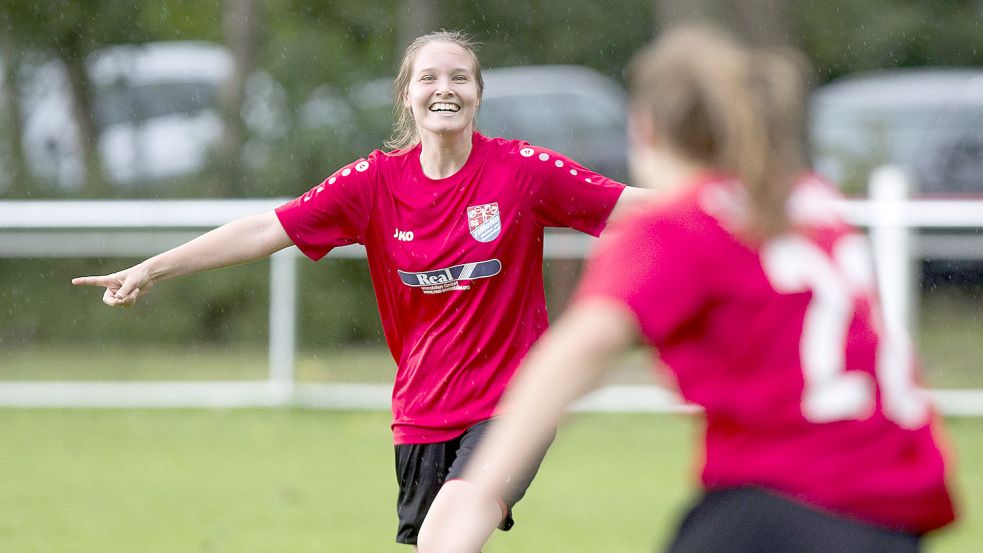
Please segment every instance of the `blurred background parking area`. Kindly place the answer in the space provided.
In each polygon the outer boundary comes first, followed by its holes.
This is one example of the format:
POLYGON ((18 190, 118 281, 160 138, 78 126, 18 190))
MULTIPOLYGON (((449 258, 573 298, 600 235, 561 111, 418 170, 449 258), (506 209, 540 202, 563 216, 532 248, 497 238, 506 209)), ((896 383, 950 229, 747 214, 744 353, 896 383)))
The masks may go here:
MULTIPOLYGON (((223 121, 220 112, 220 95, 226 93, 234 65, 230 52, 221 45, 199 41, 175 41, 114 46, 96 50, 86 57, 91 117, 102 176, 115 194, 123 194, 136 186, 148 187, 201 173, 222 141, 223 121)), ((56 58, 23 68, 23 150, 27 169, 40 186, 69 193, 85 185, 86 163, 81 124, 66 65, 56 58)), ((270 141, 285 135, 287 122, 286 97, 281 85, 259 69, 247 78, 241 116, 251 135, 244 161, 263 161, 270 141)))

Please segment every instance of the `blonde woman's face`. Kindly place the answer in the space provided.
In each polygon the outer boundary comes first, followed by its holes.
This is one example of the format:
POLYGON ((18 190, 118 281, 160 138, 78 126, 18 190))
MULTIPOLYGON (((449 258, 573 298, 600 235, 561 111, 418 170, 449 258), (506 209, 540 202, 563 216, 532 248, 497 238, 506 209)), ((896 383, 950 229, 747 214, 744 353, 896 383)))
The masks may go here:
POLYGON ((440 134, 460 132, 470 133, 479 102, 477 85, 471 54, 458 44, 449 42, 433 42, 424 46, 416 53, 404 103, 412 112, 421 137, 428 133, 440 134))

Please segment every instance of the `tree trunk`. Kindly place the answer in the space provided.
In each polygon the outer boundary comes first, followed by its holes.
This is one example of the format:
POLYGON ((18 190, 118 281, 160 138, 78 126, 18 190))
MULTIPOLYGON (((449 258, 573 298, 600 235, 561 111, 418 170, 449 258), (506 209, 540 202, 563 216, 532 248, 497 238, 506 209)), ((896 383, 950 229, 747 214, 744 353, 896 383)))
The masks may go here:
POLYGON ((791 44, 791 29, 792 25, 789 2, 782 0, 656 0, 653 5, 657 28, 667 29, 678 23, 689 21, 701 21, 717 25, 728 30, 750 44, 760 46, 786 46, 791 44))
POLYGON ((85 53, 79 48, 74 48, 66 52, 63 58, 67 71, 73 110, 78 128, 80 145, 86 176, 83 194, 88 197, 108 197, 111 193, 103 174, 98 145, 98 130, 95 119, 91 87, 85 64, 85 53))
POLYGON ((219 162, 222 169, 220 176, 220 183, 214 192, 221 196, 241 196, 246 193, 245 176, 242 165, 241 153, 246 137, 246 131, 241 115, 244 101, 246 81, 255 68, 260 26, 260 12, 257 0, 225 0, 223 19, 223 29, 226 41, 232 53, 233 59, 233 68, 229 79, 225 84, 220 100, 223 119, 223 133, 219 148, 219 162))
POLYGON ((9 195, 13 197, 25 197, 29 196, 28 176, 26 171, 23 144, 23 124, 19 94, 20 83, 17 77, 19 62, 16 45, 9 35, 5 34, 0 37, 0 53, 5 71, 3 77, 3 87, 4 93, 3 104, 7 122, 4 132, 8 139, 7 150, 8 155, 4 161, 9 167, 8 177, 10 178, 9 195))

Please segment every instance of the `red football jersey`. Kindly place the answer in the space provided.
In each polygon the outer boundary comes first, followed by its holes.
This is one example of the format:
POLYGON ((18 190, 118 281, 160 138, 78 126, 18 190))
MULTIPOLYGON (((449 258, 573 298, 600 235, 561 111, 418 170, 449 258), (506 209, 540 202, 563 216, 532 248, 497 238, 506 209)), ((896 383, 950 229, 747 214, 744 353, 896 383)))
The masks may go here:
POLYGON ((386 340, 398 367, 393 394, 393 428, 395 443, 430 443, 452 439, 477 422, 489 418, 522 357, 548 325, 542 275, 544 227, 570 227, 595 235, 600 233, 624 186, 593 172, 558 153, 515 140, 489 139, 475 132, 472 151, 465 165, 454 175, 440 180, 429 179, 420 168, 420 145, 403 155, 387 155, 379 151, 342 169, 300 197, 276 210, 284 229, 302 252, 316 261, 336 246, 364 243, 386 340))
POLYGON ((739 227, 747 212, 741 208, 743 188, 732 181, 707 175, 677 198, 609 229, 587 269, 576 299, 599 295, 620 301, 636 315, 641 332, 673 374, 684 399, 705 408, 706 426, 703 484, 709 489, 755 484, 822 508, 882 525, 923 533, 952 521, 953 509, 945 482, 943 456, 933 436, 932 413, 924 393, 915 385, 915 368, 907 338, 884 330, 876 300, 873 271, 866 239, 837 219, 831 202, 837 197, 830 186, 811 175, 799 182, 789 204, 794 230, 751 248, 729 231, 739 227))

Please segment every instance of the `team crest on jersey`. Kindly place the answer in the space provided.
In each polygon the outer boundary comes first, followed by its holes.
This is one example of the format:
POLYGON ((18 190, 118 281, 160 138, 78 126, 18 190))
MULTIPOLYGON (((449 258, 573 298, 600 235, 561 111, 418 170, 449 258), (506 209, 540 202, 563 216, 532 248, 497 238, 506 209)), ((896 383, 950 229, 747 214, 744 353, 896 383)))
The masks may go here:
POLYGON ((489 242, 494 240, 499 236, 501 229, 501 221, 497 202, 467 207, 467 215, 469 230, 474 239, 483 243, 489 242))

